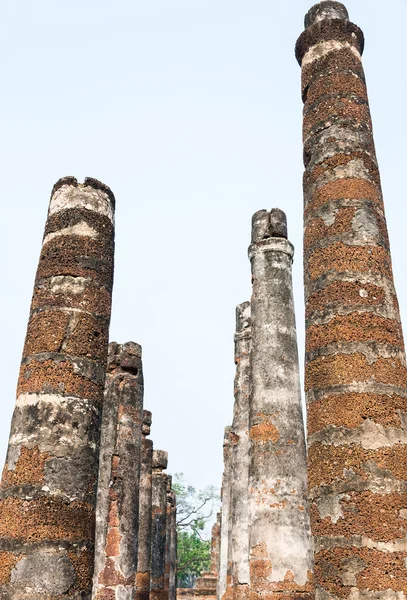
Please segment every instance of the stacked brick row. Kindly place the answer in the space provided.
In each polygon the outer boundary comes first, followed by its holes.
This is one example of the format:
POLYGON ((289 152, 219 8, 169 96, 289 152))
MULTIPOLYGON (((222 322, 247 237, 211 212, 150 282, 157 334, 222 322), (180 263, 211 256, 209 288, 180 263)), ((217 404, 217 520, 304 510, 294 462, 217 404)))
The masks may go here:
POLYGON ((364 73, 361 58, 364 47, 363 32, 350 21, 346 8, 338 2, 326 1, 312 7, 305 19, 305 30, 297 42, 296 55, 302 69, 302 92, 304 104, 304 269, 306 308, 306 363, 305 384, 307 401, 309 454, 308 458, 312 527, 315 540, 315 578, 317 598, 357 598, 402 597, 407 591, 406 548, 407 472, 407 375, 404 344, 397 298, 394 286, 388 235, 364 73))
POLYGON ((257 212, 252 219, 252 243, 249 249, 253 288, 251 301, 238 306, 236 315, 235 354, 236 369, 233 426, 225 429, 218 600, 260 599, 264 597, 285 600, 292 598, 308 600, 313 595, 313 559, 307 493, 306 451, 301 402, 298 355, 292 285, 293 247, 287 239, 287 225, 284 213, 277 208, 269 212, 264 210, 257 212))

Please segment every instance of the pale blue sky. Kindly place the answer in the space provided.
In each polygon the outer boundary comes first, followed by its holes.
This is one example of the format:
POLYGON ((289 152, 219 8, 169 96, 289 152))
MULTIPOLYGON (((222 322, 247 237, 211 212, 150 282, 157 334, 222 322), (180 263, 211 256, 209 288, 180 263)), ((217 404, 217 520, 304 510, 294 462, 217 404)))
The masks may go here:
MULTIPOLYGON (((257 209, 279 207, 288 212, 289 236, 296 248, 294 278, 300 351, 303 356, 302 227, 302 168, 300 70, 294 58, 294 44, 303 27, 303 16, 312 3, 307 1, 241 0, 68 0, 3 0, 0 34, 2 105, 0 116, 0 157, 2 169, 3 231, 1 238, 1 340, 2 388, 0 438, 1 463, 6 449, 19 365, 50 191, 59 176, 97 177, 111 187, 117 199, 116 262, 111 339, 121 342, 133 339, 144 346, 145 406, 153 411, 152 437, 156 448, 169 450, 169 471, 184 473, 187 481, 197 486, 221 485, 223 428, 231 422, 233 402, 233 341, 235 304, 250 298, 250 269, 247 257, 251 216, 257 209)), ((407 285, 405 279, 406 208, 404 183, 407 132, 406 111, 405 41, 406 0, 348 0, 347 5, 352 20, 362 27, 367 38, 364 59, 384 191, 396 281, 403 318, 407 318, 407 285)))

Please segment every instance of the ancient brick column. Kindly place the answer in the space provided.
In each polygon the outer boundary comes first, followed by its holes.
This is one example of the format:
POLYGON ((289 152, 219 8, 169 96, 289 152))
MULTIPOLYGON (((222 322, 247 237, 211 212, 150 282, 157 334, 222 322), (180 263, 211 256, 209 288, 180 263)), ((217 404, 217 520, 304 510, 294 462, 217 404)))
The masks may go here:
POLYGON ((228 583, 228 562, 229 552, 230 530, 229 513, 230 509, 231 481, 231 427, 226 427, 224 433, 223 453, 224 463, 224 468, 222 482, 221 498, 222 502, 221 527, 220 538, 220 561, 218 581, 218 599, 222 600, 226 591, 228 583))
POLYGON ((234 389, 235 401, 232 426, 233 434, 232 439, 231 476, 233 484, 231 490, 230 524, 231 532, 230 542, 231 550, 231 577, 233 588, 233 597, 237 600, 248 599, 250 578, 249 571, 249 499, 248 495, 249 475, 249 452, 250 448, 249 433, 249 388, 250 366, 251 327, 250 302, 245 302, 236 307, 235 357, 236 371, 234 389))
POLYGON ((169 577, 169 600, 176 600, 177 574, 177 521, 176 494, 172 491, 171 513, 170 517, 171 521, 170 524, 171 540, 170 538, 169 557, 170 570, 169 577))
POLYGON ((287 239, 287 228, 285 214, 277 208, 269 212, 262 210, 254 215, 252 225, 252 243, 249 249, 253 286, 251 302, 252 332, 250 398, 250 429, 251 451, 249 491, 250 495, 250 556, 251 600, 266 598, 311 598, 313 564, 307 498, 306 451, 301 405, 299 370, 292 283, 293 246, 287 239))
POLYGON ((305 30, 297 42, 296 55, 302 67, 302 86, 304 105, 304 160, 306 341, 306 366, 305 383, 307 398, 309 445, 309 475, 312 527, 315 538, 315 574, 318 598, 335 597, 392 598, 407 591, 407 519, 407 441, 406 424, 407 402, 407 377, 402 330, 393 279, 387 229, 361 56, 364 44, 362 31, 349 21, 346 8, 338 2, 329 1, 314 5, 305 18, 305 30))
POLYGON ((143 389, 142 354, 141 347, 132 341, 122 345, 112 342, 109 346, 109 350, 103 411, 98 489, 96 540, 93 598, 97 600, 121 600, 124 595, 129 598, 133 597, 136 576, 138 531, 140 462, 143 412, 143 389))
POLYGON ((136 600, 148 600, 150 591, 151 538, 152 528, 152 472, 153 442, 146 437, 150 432, 152 417, 151 412, 144 410, 143 423, 142 431, 143 435, 141 450, 140 482, 139 503, 139 526, 138 549, 138 557, 136 581, 136 600))
POLYGON ((96 487, 98 467, 101 412, 106 364, 113 275, 114 229, 114 198, 110 189, 96 180, 87 178, 81 185, 72 176, 57 181, 52 192, 32 301, 17 390, 17 397, 0 494, 0 595, 9 598, 90 598, 93 566, 96 487))
POLYGON ((152 491, 152 537, 151 560, 151 577, 150 600, 168 600, 168 590, 164 590, 165 570, 166 544, 166 524, 167 488, 167 475, 162 471, 167 468, 168 457, 167 452, 159 450, 153 450, 152 491))

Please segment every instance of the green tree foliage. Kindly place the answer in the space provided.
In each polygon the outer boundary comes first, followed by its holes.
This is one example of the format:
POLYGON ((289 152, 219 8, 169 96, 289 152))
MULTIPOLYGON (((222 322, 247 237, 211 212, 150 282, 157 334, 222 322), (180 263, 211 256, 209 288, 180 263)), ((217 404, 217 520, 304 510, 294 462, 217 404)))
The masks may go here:
POLYGON ((210 486, 202 490, 197 490, 184 482, 183 474, 175 474, 173 478, 173 489, 176 495, 177 503, 177 529, 178 535, 177 558, 178 587, 193 587, 196 579, 202 572, 210 569, 210 555, 211 547, 210 532, 208 524, 219 501, 219 495, 214 487, 210 486))
POLYGON ((177 550, 177 563, 178 587, 194 587, 196 578, 204 571, 210 570, 210 556, 211 544, 210 540, 201 539, 198 534, 180 530, 178 533, 177 550))

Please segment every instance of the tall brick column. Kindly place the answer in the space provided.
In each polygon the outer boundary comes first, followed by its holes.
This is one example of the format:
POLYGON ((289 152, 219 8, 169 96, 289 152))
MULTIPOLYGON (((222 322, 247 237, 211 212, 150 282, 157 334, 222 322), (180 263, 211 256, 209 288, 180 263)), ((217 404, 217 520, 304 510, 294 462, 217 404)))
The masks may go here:
POLYGON ((81 185, 72 176, 57 181, 52 192, 32 301, 17 390, 17 399, 12 422, 7 457, 2 479, 0 495, 0 596, 7 598, 90 598, 93 565, 96 486, 98 469, 100 425, 107 353, 113 274, 114 228, 114 198, 110 189, 100 182, 87 178, 81 185))
POLYGON ((136 581, 136 600, 148 600, 150 592, 151 552, 152 516, 152 472, 153 442, 146 437, 150 432, 152 417, 151 412, 144 410, 143 425, 142 431, 143 435, 141 450, 140 483, 139 508, 139 528, 138 551, 138 557, 136 581))
POLYGON ((103 411, 98 490, 95 564, 93 594, 94 600, 121 600, 125 594, 128 598, 133 597, 136 577, 138 532, 140 463, 143 410, 143 389, 142 354, 141 347, 132 341, 122 345, 112 342, 109 346, 109 350, 103 411))
POLYGON ((251 443, 249 488, 250 500, 250 557, 251 599, 270 598, 292 599, 311 598, 313 561, 308 511, 305 439, 301 406, 300 384, 292 282, 293 247, 287 239, 287 228, 285 214, 277 208, 269 212, 264 210, 257 212, 252 220, 252 243, 249 249, 253 286, 251 302, 252 331, 250 397, 250 437, 251 443))
POLYGON ((159 450, 153 450, 152 491, 152 537, 151 560, 151 577, 150 600, 168 600, 168 590, 164 589, 165 583, 166 531, 167 475, 162 471, 167 468, 168 458, 167 452, 159 450))
POLYGON ((222 482, 221 496, 222 506, 220 540, 220 561, 218 581, 218 600, 222 600, 227 590, 228 583, 230 583, 230 572, 228 582, 228 566, 230 535, 230 521, 229 517, 230 511, 231 481, 231 427, 226 427, 224 431, 224 441, 223 446, 224 468, 222 482))
POLYGON ((230 543, 231 547, 231 577, 233 588, 233 597, 237 600, 244 600, 248 598, 250 578, 249 569, 249 499, 248 495, 249 477, 249 453, 250 449, 249 432, 249 389, 250 367, 251 325, 250 303, 246 302, 237 306, 236 311, 235 355, 236 372, 234 387, 235 402, 234 407, 232 429, 233 433, 232 440, 231 476, 233 484, 232 486, 230 515, 231 533, 230 543))
POLYGON ((305 30, 297 42, 296 56, 302 67, 302 88, 304 105, 304 159, 306 342, 306 366, 305 383, 307 399, 309 443, 309 480, 312 505, 312 528, 315 539, 315 574, 318 598, 334 597, 393 598, 407 592, 407 444, 407 377, 402 330, 393 279, 388 236, 361 55, 365 44, 362 31, 349 21, 346 8, 338 2, 317 3, 305 17, 305 30))

